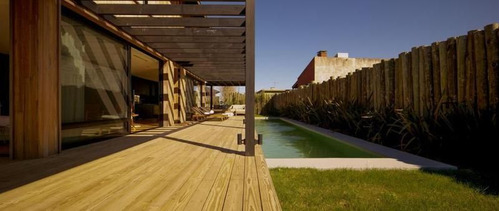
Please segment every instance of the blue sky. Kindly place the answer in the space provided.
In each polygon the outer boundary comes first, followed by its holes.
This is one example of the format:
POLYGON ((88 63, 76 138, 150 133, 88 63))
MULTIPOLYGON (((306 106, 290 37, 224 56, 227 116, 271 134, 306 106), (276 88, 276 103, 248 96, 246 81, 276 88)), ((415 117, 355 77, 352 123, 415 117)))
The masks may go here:
POLYGON ((337 52, 346 52, 352 57, 392 58, 397 56, 400 52, 409 51, 411 47, 431 44, 432 42, 445 40, 449 37, 463 35, 474 29, 482 29, 485 25, 499 21, 499 0, 378 0, 344 0, 340 1, 332 0, 256 0, 256 91, 273 86, 280 88, 291 88, 298 76, 319 50, 327 50, 331 57, 337 52))

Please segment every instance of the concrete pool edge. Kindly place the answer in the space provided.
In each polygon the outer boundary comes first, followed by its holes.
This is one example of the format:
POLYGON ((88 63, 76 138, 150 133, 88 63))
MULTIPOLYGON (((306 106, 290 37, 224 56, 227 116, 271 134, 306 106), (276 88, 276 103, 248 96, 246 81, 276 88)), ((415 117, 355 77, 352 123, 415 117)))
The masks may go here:
POLYGON ((336 132, 290 119, 280 117, 282 118, 265 118, 268 119, 280 119, 286 122, 317 133, 336 139, 344 143, 369 151, 385 156, 386 158, 304 158, 282 159, 265 159, 270 168, 282 167, 301 168, 318 168, 322 169, 329 168, 350 168, 359 169, 376 168, 387 169, 391 168, 396 169, 449 169, 454 170, 458 167, 447 164, 401 151, 373 143, 361 139, 336 132), (346 165, 352 163, 352 166, 346 165))

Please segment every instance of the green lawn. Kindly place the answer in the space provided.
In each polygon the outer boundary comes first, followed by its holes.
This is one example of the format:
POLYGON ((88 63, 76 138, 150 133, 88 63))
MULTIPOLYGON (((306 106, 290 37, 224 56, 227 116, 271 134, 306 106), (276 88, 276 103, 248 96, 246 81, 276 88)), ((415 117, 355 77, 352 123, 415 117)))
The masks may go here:
POLYGON ((271 170, 272 179, 282 206, 283 210, 336 210, 340 209, 357 210, 499 210, 499 200, 498 195, 488 195, 476 188, 463 182, 457 182, 456 176, 464 173, 455 171, 451 172, 437 172, 431 173, 415 170, 366 170, 362 171, 352 170, 329 170, 325 171, 312 169, 291 169, 281 168, 271 170))

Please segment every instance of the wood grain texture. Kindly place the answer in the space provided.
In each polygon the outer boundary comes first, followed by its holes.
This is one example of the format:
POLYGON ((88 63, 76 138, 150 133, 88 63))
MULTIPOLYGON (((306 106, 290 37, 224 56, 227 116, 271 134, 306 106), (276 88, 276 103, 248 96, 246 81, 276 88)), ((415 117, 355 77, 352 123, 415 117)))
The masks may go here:
POLYGON ((440 64, 439 43, 435 42, 431 44, 432 64, 432 84, 433 90, 432 94, 433 94, 434 105, 433 109, 435 109, 435 106, 440 103, 441 97, 441 93, 440 64))
POLYGON ((486 49, 484 37, 484 31, 477 31, 473 33, 474 47, 475 65, 476 73, 475 77, 476 81, 476 85, 477 105, 478 109, 486 109, 488 106, 488 78, 486 60, 486 49))
POLYGON ((449 38, 446 42, 447 50, 446 48, 447 54, 446 58, 447 74, 447 86, 448 98, 450 103, 456 103, 457 101, 457 59, 456 40, 453 36, 452 38, 449 38))
POLYGON ((354 70, 341 78, 331 78, 327 81, 311 83, 296 90, 292 90, 275 96, 271 101, 278 110, 295 105, 310 98, 317 104, 330 100, 348 102, 356 101, 361 104, 376 110, 385 108, 406 109, 412 110, 419 115, 425 115, 465 104, 479 111, 498 108, 498 24, 494 23, 484 27, 484 30, 473 30, 462 36, 449 38, 445 41, 435 42, 428 46, 415 47, 409 52, 400 53, 397 58, 382 61, 372 67, 354 70))
POLYGON ((465 88, 466 80, 465 70, 466 68, 466 60, 467 40, 467 36, 461 36, 456 38, 456 48, 457 54, 456 52, 457 60, 457 99, 459 103, 464 103, 466 98, 465 99, 465 94, 466 86, 465 88))
POLYGON ((12 132, 11 157, 15 159, 25 159, 46 157, 58 153, 60 149, 60 114, 59 53, 59 42, 60 2, 56 0, 38 1, 20 0, 13 1, 11 6, 12 14, 12 87, 12 132))
POLYGON ((164 62, 162 69, 163 77, 163 107, 162 111, 163 119, 163 126, 173 126, 175 123, 175 111, 174 107, 175 103, 175 96, 174 89, 175 91, 174 74, 175 65, 172 61, 164 62))
POLYGON ((256 146, 256 156, 244 156, 244 146, 236 144, 235 135, 243 131, 242 117, 234 117, 222 122, 203 122, 186 128, 172 127, 158 128, 66 151, 60 155, 46 159, 23 161, 12 161, 0 164, 0 171, 5 172, 0 178, 0 210, 44 210, 48 209, 71 210, 93 209, 98 210, 244 210, 281 210, 260 146, 256 146))
POLYGON ((499 41, 498 32, 499 24, 497 23, 495 24, 491 24, 484 27, 486 47, 487 59, 487 69, 488 79, 489 87, 488 85, 489 95, 489 105, 497 110, 499 101, 498 99, 499 91, 499 86, 498 82, 499 78, 499 41))
POLYGON ((468 32, 467 38, 466 61, 465 73, 466 77, 466 83, 465 88, 466 86, 465 94, 466 102, 471 106, 476 106, 476 102, 477 98, 476 93, 476 82, 475 78, 476 72, 475 62, 474 41, 474 36, 473 34, 477 31, 473 30, 468 32))

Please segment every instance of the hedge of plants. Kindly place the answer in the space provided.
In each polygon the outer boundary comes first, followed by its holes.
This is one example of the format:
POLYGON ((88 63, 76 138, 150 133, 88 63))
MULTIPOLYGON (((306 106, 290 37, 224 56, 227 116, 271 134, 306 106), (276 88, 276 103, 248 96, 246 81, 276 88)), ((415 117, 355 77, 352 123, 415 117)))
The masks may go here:
POLYGON ((263 115, 288 117, 296 120, 360 138, 376 143, 454 165, 466 169, 472 169, 484 176, 484 181, 490 186, 488 191, 498 192, 498 172, 499 140, 498 109, 492 109, 479 111, 470 106, 457 104, 443 105, 434 111, 423 116, 416 115, 411 109, 395 109, 391 107, 376 111, 372 107, 361 104, 355 101, 349 102, 336 101, 314 102, 310 100, 302 101, 296 104, 287 106, 280 110, 273 108, 272 101, 263 108, 263 115))

